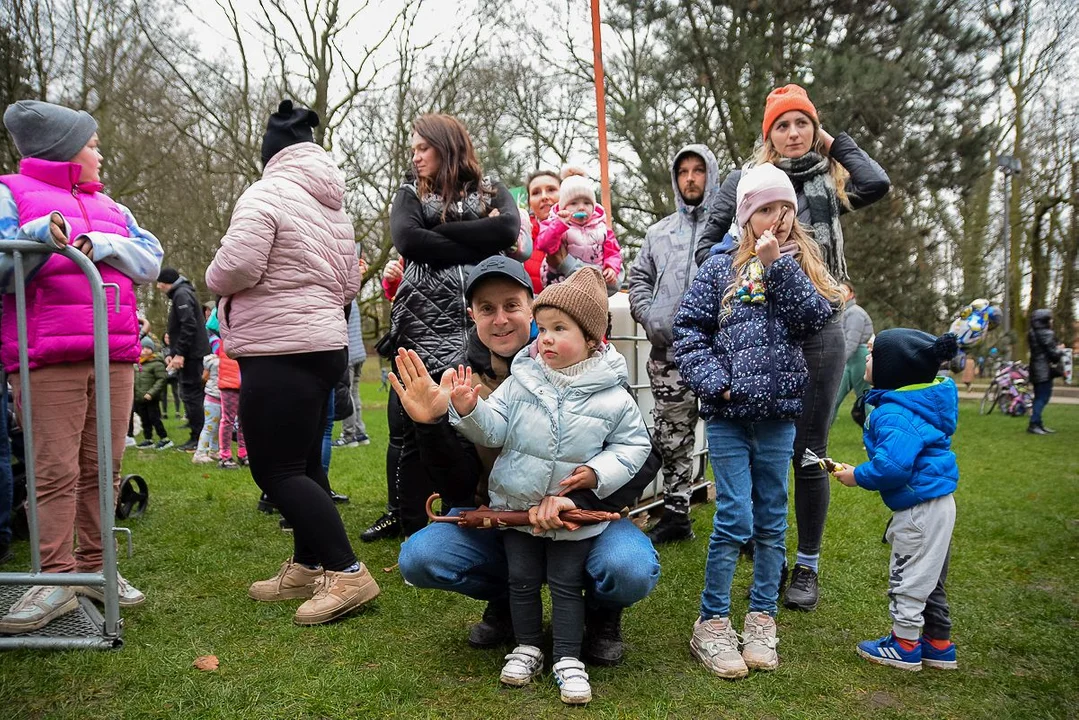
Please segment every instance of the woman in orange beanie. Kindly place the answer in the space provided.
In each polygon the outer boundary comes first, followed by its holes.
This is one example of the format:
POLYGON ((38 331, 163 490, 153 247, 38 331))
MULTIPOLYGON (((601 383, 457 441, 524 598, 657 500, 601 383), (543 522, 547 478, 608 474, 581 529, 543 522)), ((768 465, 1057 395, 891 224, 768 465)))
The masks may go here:
MULTIPOLYGON (((890 181, 884 170, 844 132, 834 137, 822 128, 817 111, 804 89, 795 83, 774 89, 766 99, 759 149, 747 167, 769 162, 784 171, 793 182, 797 199, 797 218, 801 224, 809 228, 831 275, 838 283, 848 279, 839 215, 874 203, 890 191, 890 181)), ((818 602, 818 561, 829 501, 829 479, 827 473, 816 465, 804 469, 798 462, 807 448, 826 458, 831 409, 841 381, 845 361, 843 334, 839 321, 841 313, 838 307, 832 321, 802 344, 810 376, 803 402, 803 414, 796 423, 795 452, 795 503, 798 538, 797 560, 783 601, 787 608, 813 610, 818 602)), ((733 252, 738 246, 736 191, 743 170, 734 170, 724 182, 710 210, 708 221, 698 241, 696 259, 699 265, 712 254, 733 252)), ((785 255, 798 252, 792 242, 780 249, 785 255)))

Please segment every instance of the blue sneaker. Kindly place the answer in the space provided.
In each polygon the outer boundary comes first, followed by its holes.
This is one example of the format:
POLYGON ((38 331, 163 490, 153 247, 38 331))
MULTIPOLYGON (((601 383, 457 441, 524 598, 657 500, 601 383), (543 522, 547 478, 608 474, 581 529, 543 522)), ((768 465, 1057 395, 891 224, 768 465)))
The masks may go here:
POLYGON ((939 650, 932 645, 927 637, 923 635, 920 640, 920 648, 922 656, 922 662, 924 666, 936 669, 947 670, 957 670, 958 666, 956 658, 956 645, 953 643, 949 643, 949 647, 945 650, 939 650))
POLYGON ((860 656, 874 663, 890 666, 909 671, 920 671, 922 667, 922 648, 920 644, 910 651, 905 650, 894 635, 891 633, 877 640, 864 641, 858 644, 857 651, 860 656))

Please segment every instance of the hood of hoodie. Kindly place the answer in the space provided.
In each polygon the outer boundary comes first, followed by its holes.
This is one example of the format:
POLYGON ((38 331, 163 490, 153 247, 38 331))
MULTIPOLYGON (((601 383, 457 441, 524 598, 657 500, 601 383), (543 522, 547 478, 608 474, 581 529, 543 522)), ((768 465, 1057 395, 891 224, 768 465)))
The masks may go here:
POLYGON ((954 435, 957 427, 958 399, 956 384, 949 378, 937 377, 932 383, 908 386, 894 390, 870 390, 866 398, 866 403, 876 408, 886 403, 896 404, 919 417, 946 436, 954 435))
POLYGON ((304 142, 289 146, 277 153, 266 166, 263 173, 263 179, 282 178, 293 182, 301 187, 321 204, 333 210, 342 209, 345 186, 344 175, 324 149, 315 143, 304 142))
POLYGON ((1044 309, 1037 309, 1032 313, 1030 323, 1032 329, 1046 329, 1050 327, 1052 316, 1051 310, 1044 309))
POLYGON ((718 164, 716 158, 710 149, 702 144, 690 144, 683 147, 674 157, 671 164, 672 185, 677 209, 681 213, 689 214, 700 208, 706 213, 711 206, 714 196, 718 193, 720 185, 720 178, 718 164), (706 166, 707 176, 704 195, 700 204, 696 206, 687 205, 678 188, 677 177, 677 167, 680 160, 687 154, 695 154, 703 158, 706 166))

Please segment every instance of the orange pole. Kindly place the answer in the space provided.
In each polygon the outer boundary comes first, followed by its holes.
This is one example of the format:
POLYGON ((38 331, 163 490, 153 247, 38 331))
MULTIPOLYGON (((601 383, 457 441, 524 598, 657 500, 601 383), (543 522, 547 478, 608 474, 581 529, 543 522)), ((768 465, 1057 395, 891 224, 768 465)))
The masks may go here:
POLYGON ((604 73, 602 59, 600 11, 599 0, 591 0, 592 23, 594 55, 594 68, 598 133, 601 188, 601 199, 606 212, 606 221, 609 227, 613 225, 611 192, 609 175, 605 104, 604 73))

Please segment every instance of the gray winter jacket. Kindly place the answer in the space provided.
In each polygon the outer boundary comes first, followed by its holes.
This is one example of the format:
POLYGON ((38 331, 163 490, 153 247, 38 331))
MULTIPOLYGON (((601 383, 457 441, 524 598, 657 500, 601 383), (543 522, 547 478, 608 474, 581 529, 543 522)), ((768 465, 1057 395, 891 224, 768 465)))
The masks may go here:
POLYGON ((842 319, 845 349, 845 360, 849 360, 860 345, 866 345, 874 333, 872 321, 867 312, 856 303, 853 298, 845 303, 842 319))
POLYGON ((634 263, 629 272, 629 297, 632 316, 641 324, 653 348, 653 357, 673 360, 673 322, 683 296, 697 271, 694 254, 699 236, 705 225, 713 199, 719 190, 719 170, 715 155, 704 145, 690 144, 679 150, 671 164, 672 183, 677 210, 650 227, 634 263), (687 205, 678 189, 676 168, 681 159, 690 152, 704 158, 707 170, 705 193, 701 203, 695 206, 687 205))

